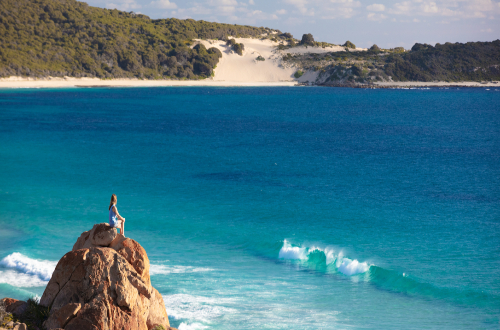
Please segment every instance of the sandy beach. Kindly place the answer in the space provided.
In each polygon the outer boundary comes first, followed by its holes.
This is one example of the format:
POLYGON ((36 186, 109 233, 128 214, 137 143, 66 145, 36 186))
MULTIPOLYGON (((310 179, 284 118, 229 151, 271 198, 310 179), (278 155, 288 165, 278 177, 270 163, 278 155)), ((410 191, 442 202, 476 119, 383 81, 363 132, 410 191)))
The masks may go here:
POLYGON ((51 77, 44 79, 38 79, 18 77, 0 78, 0 88, 58 88, 81 87, 157 87, 180 86, 189 86, 193 87, 200 86, 229 87, 270 86, 293 86, 297 83, 293 81, 286 82, 276 81, 266 82, 244 81, 218 81, 210 79, 198 80, 154 80, 122 79, 104 80, 97 78, 78 78, 66 77, 62 78, 56 77, 51 77))

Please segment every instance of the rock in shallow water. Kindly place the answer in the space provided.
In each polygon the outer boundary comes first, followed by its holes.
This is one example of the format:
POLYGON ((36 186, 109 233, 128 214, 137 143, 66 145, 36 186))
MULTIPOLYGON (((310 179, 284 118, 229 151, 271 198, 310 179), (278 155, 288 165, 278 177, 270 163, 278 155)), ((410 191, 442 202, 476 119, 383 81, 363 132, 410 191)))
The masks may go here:
MULTIPOLYGON (((143 247, 134 240, 124 237, 106 224, 97 224, 90 231, 82 233, 71 251, 65 254, 58 263, 40 301, 41 306, 51 306, 49 318, 43 323, 47 329, 84 330, 90 329, 101 330, 150 330, 159 325, 164 326, 166 330, 174 330, 170 327, 162 296, 151 285, 149 270, 149 260, 143 247)), ((12 310, 23 309, 23 302, 7 298, 12 310)))

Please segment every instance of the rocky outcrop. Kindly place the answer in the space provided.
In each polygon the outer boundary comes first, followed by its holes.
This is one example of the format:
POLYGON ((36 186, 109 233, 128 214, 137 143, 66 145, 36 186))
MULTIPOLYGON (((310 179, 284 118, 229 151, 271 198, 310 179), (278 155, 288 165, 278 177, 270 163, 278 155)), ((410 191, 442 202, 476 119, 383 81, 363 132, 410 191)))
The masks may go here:
MULTIPOLYGON (((75 244, 72 251, 68 252, 60 259, 50 280, 40 300, 40 305, 50 307, 50 315, 43 325, 48 329, 83 330, 150 330, 160 325, 167 329, 171 329, 169 323, 162 296, 151 285, 149 273, 149 260, 145 250, 135 241, 118 234, 116 229, 104 223, 95 225, 92 230, 82 233, 75 244)), ((10 303, 13 308, 22 308, 22 303, 10 303)))

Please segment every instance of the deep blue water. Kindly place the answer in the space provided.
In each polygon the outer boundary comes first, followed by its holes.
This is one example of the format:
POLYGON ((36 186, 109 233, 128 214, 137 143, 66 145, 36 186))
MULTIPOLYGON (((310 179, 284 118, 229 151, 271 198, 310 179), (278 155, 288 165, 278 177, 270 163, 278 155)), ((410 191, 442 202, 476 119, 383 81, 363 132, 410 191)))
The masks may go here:
POLYGON ((172 325, 183 329, 434 329, 499 329, 500 317, 500 89, 373 90, 330 88, 206 88, 111 88, 35 90, 0 90, 0 297, 25 298, 42 293, 57 260, 70 250, 80 233, 91 228, 93 224, 107 221, 110 194, 117 194, 119 212, 126 217, 126 234, 145 247, 151 262, 152 283, 162 293, 172 325))

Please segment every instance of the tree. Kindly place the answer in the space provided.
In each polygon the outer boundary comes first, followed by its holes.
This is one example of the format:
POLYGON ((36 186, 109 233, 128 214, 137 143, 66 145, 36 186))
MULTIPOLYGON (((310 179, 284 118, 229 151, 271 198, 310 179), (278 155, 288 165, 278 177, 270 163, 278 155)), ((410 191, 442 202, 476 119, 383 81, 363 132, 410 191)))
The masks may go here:
POLYGON ((243 55, 243 49, 242 44, 236 43, 233 46, 233 50, 238 54, 241 56, 243 55))
POLYGON ((314 42, 315 42, 312 34, 308 33, 310 34, 304 34, 302 37, 301 44, 304 45, 314 46, 314 42))
POLYGON ((380 49, 375 43, 371 48, 370 46, 370 50, 375 51, 380 51, 380 49))
POLYGON ((355 49, 356 47, 353 43, 348 40, 348 42, 347 40, 343 46, 348 48, 355 49))

